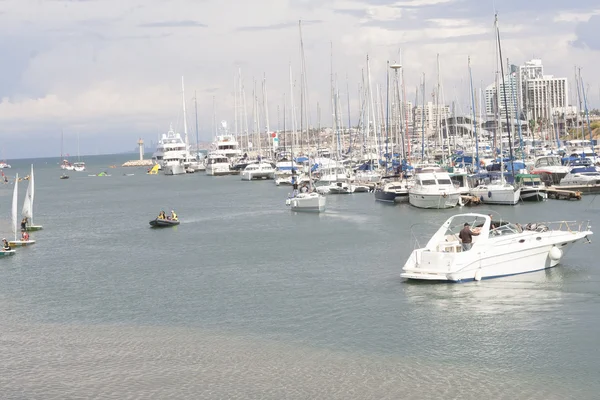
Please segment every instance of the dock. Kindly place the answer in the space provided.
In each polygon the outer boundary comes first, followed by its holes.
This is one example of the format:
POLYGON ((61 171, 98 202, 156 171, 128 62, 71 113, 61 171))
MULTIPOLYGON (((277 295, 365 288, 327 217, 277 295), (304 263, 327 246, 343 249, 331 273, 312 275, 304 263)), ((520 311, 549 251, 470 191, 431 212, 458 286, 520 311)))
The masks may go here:
POLYGON ((583 194, 579 191, 569 190, 558 189, 554 187, 550 187, 546 189, 549 199, 568 200, 581 200, 583 194))
POLYGON ((126 162, 122 164, 122 167, 150 167, 154 165, 153 161, 149 159, 145 160, 131 160, 126 162))

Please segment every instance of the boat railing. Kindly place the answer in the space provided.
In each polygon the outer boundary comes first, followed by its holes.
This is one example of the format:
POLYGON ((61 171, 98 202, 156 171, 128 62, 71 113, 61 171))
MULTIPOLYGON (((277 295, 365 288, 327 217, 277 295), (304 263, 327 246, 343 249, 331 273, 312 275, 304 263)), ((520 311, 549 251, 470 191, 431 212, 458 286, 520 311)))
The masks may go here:
POLYGON ((559 231, 578 232, 591 231, 591 220, 582 220, 580 221, 560 221, 542 222, 530 223, 523 226, 524 231, 525 230, 542 232, 551 231, 559 231))
POLYGON ((413 245, 413 249, 417 249, 424 248, 432 237, 432 232, 436 233, 439 228, 440 227, 432 223, 418 223, 411 225, 410 231, 411 235, 411 244, 413 245))

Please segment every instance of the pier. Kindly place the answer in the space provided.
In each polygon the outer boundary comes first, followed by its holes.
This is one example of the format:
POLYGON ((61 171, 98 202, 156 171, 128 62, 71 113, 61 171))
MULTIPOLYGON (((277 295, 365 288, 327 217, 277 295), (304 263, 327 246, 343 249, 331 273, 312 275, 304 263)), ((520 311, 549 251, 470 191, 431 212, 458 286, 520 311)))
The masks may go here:
POLYGON ((582 196, 582 193, 578 191, 558 189, 550 187, 546 189, 547 194, 549 199, 568 200, 581 200, 582 196))
POLYGON ((153 166, 153 164, 152 160, 147 160, 143 159, 145 160, 131 160, 126 162, 122 164, 122 167, 149 167, 153 166))

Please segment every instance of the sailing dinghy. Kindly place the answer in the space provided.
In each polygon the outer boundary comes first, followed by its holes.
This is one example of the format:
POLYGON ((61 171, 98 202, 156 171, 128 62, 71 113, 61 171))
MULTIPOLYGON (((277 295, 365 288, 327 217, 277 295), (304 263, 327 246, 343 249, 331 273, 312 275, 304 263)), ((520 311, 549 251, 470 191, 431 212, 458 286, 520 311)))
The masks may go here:
POLYGON ((26 231, 37 231, 42 229, 42 225, 35 225, 33 221, 33 212, 34 190, 34 178, 33 163, 31 166, 31 173, 29 179, 29 183, 25 197, 22 212, 22 216, 28 218, 28 223, 26 226, 26 231))
POLYGON ((13 193, 12 210, 12 225, 14 236, 14 241, 9 241, 9 246, 25 246, 30 245, 35 243, 35 240, 29 240, 25 241, 21 240, 17 240, 19 231, 18 226, 18 210, 17 212, 18 204, 17 206, 18 200, 18 174, 16 174, 13 193))

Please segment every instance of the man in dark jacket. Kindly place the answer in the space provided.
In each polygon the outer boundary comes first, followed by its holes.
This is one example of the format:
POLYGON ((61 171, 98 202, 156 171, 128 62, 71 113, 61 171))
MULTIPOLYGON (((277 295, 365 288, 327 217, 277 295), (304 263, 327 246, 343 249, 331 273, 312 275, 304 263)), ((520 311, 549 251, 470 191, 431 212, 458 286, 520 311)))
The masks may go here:
POLYGON ((465 222, 463 229, 460 232, 458 236, 461 241, 462 245, 462 249, 463 251, 467 251, 471 249, 472 245, 472 236, 476 236, 480 234, 478 231, 471 230, 470 227, 469 223, 465 222))

